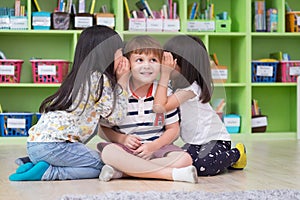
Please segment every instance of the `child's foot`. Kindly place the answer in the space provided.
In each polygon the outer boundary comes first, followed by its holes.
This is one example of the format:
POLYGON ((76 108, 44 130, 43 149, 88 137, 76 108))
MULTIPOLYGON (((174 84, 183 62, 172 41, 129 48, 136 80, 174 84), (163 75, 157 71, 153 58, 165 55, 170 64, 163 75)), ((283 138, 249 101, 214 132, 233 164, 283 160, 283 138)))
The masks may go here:
POLYGON ((19 166, 29 162, 31 162, 31 161, 28 156, 26 157, 17 158, 15 161, 16 164, 19 165, 19 166))
POLYGON ((175 168, 173 169, 172 176, 174 181, 180 181, 194 183, 198 183, 198 179, 197 172, 196 168, 193 166, 187 166, 189 167, 179 168, 175 168))
POLYGON ((236 169, 243 169, 245 168, 247 164, 247 160, 246 149, 244 145, 245 144, 239 143, 235 145, 237 146, 236 147, 240 153, 240 157, 236 163, 231 166, 231 168, 236 169))
POLYGON ((18 167, 16 171, 17 174, 23 173, 27 171, 33 167, 35 165, 31 162, 30 162, 23 164, 18 167))
POLYGON ((99 176, 99 180, 104 181, 106 182, 111 180, 112 179, 117 179, 122 177, 123 175, 123 173, 112 167, 108 165, 104 165, 99 176))
POLYGON ((40 161, 31 168, 23 173, 16 173, 9 176, 9 180, 12 181, 38 181, 42 179, 42 177, 46 171, 49 167, 50 166, 47 162, 41 161, 40 161))

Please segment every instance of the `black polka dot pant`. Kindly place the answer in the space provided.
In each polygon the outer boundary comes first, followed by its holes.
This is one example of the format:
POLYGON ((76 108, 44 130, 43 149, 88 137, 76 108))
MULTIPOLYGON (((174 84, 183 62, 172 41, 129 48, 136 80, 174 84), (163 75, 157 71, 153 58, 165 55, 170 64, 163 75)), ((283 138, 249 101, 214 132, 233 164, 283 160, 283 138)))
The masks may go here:
POLYGON ((194 145, 186 144, 184 147, 191 156, 193 160, 193 164, 197 169, 198 176, 213 176, 223 172, 229 167, 233 164, 239 159, 240 155, 239 151, 235 148, 231 149, 231 141, 223 141, 217 140, 219 141, 211 141, 208 143, 201 145, 194 145))

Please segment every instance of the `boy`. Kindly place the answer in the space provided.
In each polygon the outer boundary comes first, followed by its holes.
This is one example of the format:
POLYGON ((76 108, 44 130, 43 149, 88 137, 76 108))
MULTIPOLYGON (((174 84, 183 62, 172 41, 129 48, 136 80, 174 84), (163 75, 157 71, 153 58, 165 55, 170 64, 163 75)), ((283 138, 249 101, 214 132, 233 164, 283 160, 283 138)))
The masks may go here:
POLYGON ((179 118, 177 108, 165 114, 159 113, 157 114, 152 111, 155 91, 157 87, 157 78, 160 71, 160 67, 163 57, 163 51, 160 43, 148 36, 137 36, 127 43, 124 50, 125 54, 129 61, 122 64, 130 64, 132 76, 128 84, 129 91, 128 108, 127 116, 121 123, 114 127, 110 127, 106 125, 101 127, 103 131, 101 137, 118 144, 98 144, 98 149, 102 152, 101 157, 107 165, 103 168, 99 178, 104 181, 108 181, 113 178, 120 178, 125 174, 131 176, 143 178, 154 178, 195 183, 197 183, 197 174, 192 164, 191 157, 179 147, 172 144, 179 136, 179 118))

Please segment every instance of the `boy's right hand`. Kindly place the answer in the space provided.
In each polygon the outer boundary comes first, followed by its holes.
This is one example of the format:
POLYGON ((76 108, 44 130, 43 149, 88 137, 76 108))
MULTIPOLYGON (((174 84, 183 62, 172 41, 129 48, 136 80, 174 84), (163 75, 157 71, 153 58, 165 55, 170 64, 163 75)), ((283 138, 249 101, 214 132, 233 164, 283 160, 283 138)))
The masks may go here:
POLYGON ((127 135, 126 134, 125 140, 124 138, 123 145, 124 145, 128 148, 133 151, 140 147, 142 145, 141 140, 141 138, 135 135, 129 135, 131 134, 127 135))

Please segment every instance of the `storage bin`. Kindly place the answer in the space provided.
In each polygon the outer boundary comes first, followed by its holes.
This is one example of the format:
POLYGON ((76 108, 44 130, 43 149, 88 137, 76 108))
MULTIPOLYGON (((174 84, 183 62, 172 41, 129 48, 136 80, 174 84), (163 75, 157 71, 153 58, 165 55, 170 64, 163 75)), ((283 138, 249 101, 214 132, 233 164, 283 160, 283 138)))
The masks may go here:
POLYGON ((39 59, 41 60, 35 59, 37 60, 30 60, 32 67, 33 82, 36 83, 61 83, 68 73, 69 67, 70 62, 65 60, 57 60, 53 59, 49 60, 39 59))
POLYGON ((252 116, 251 125, 253 134, 254 133, 260 132, 264 132, 266 131, 268 122, 267 121, 267 116, 265 115, 259 115, 255 116, 252 116))
POLYGON ((300 16, 300 11, 295 11, 291 12, 287 12, 286 15, 286 31, 289 32, 300 32, 300 21, 298 20, 300 16))
POLYGON ((297 80, 297 78, 300 74, 300 61, 296 61, 296 60, 294 61, 282 61, 281 60, 279 69, 280 68, 278 72, 278 80, 282 82, 296 82, 297 80))
POLYGON ((252 61, 252 82, 274 82, 276 81, 277 69, 279 62, 266 62, 256 61, 252 61))
POLYGON ((109 27, 113 29, 114 29, 115 25, 115 18, 113 13, 96 13, 95 15, 96 25, 104 25, 109 27))
POLYGON ((79 13, 75 15, 74 20, 74 28, 77 29, 81 30, 91 26, 93 26, 94 20, 94 16, 92 14, 88 13, 79 13))
POLYGON ((228 70, 227 66, 218 66, 220 65, 213 67, 211 69, 212 78, 214 83, 226 83, 226 82, 228 78, 228 70))
POLYGON ((24 61, 23 60, 7 59, 0 59, 0 83, 19 83, 20 81, 20 77, 21 73, 22 65, 24 61))
POLYGON ((216 32, 231 32, 231 20, 230 18, 226 20, 223 20, 219 19, 215 20, 215 28, 216 32))
POLYGON ((51 25, 51 13, 49 12, 44 12, 40 11, 42 12, 33 12, 32 15, 32 25, 34 30, 49 30, 51 25))
POLYGON ((225 115, 223 118, 224 123, 226 128, 229 134, 230 133, 239 133, 240 131, 240 116, 236 114, 227 114, 229 115, 225 115))
POLYGON ((28 131, 30 128, 32 124, 32 118, 33 114, 31 113, 0 113, 0 125, 1 135, 5 137, 16 136, 28 136, 28 131))
POLYGON ((52 26, 53 29, 58 30, 67 30, 72 28, 72 18, 71 14, 70 14, 66 12, 55 12, 51 14, 52 26))

